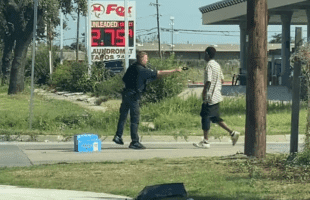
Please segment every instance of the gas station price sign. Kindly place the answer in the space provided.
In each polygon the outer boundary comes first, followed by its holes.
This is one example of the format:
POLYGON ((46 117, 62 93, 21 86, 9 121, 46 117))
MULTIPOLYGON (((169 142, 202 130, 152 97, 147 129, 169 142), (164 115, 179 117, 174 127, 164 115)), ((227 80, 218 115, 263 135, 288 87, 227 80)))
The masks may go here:
MULTIPOLYGON (((125 47, 125 22, 123 21, 95 21, 97 22, 92 22, 91 35, 91 46, 94 47, 125 47)), ((129 28, 128 32, 129 40, 129 47, 133 47, 134 45, 134 23, 133 21, 129 21, 129 28)))
MULTIPOLYGON (((125 59, 125 14, 124 1, 112 2, 100 1, 92 1, 90 8, 91 12, 89 28, 91 34, 89 34, 88 39, 91 52, 91 62, 125 59)), ((127 14, 128 24, 128 53, 129 59, 135 59, 136 55, 136 42, 135 29, 136 31, 135 22, 136 17, 135 4, 134 0, 128 3, 128 10, 127 14)))

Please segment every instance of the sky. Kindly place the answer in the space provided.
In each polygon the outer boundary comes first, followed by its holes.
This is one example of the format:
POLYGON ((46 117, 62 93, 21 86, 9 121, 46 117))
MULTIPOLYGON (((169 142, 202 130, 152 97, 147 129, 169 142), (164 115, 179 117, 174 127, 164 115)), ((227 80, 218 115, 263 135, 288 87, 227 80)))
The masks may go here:
MULTIPOLYGON (((202 25, 202 14, 198 8, 218 2, 221 0, 158 0, 159 5, 160 23, 159 22, 161 28, 167 28, 171 29, 171 22, 170 17, 174 17, 174 29, 202 30, 207 31, 228 31, 224 33, 220 32, 202 33, 180 33, 174 32, 173 39, 174 44, 178 43, 203 44, 240 44, 240 31, 239 26, 233 25, 202 25)), ((152 3, 156 3, 156 0, 136 0, 136 36, 141 36, 141 39, 152 36, 157 35, 157 29, 150 31, 141 31, 158 27, 157 26, 156 7, 149 4, 152 3), (147 36, 148 33, 152 33, 147 36)), ((70 30, 64 31, 64 45, 69 45, 75 41, 77 29, 76 22, 68 15, 68 22, 70 30)), ((282 26, 279 25, 275 26, 268 26, 268 41, 272 40, 272 35, 281 33, 282 26)), ((171 44, 172 40, 171 32, 163 32, 162 30, 160 34, 161 38, 161 43, 171 44)), ((85 33, 85 19, 83 16, 80 21, 80 34, 85 33)), ((307 28, 306 26, 297 26, 302 27, 303 33, 303 37, 305 37, 307 28)), ((291 26, 291 37, 294 37, 295 26, 291 26)), ((59 39, 56 38, 55 45, 59 45, 59 39)), ((57 30, 60 30, 58 26, 57 30)))

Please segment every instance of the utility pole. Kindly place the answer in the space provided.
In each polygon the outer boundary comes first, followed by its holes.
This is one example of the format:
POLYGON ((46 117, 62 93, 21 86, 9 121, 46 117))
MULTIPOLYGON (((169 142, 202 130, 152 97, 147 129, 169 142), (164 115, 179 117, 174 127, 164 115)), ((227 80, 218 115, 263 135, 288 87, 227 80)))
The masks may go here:
POLYGON ((172 36, 172 41, 171 45, 172 49, 172 54, 173 52, 173 44, 174 46, 173 41, 174 29, 173 25, 174 27, 174 17, 172 16, 170 17, 172 29, 171 30, 171 36, 172 34, 171 38, 172 36))
MULTIPOLYGON (((298 59, 294 64, 293 86, 292 93, 292 106, 291 127, 291 132, 290 149, 290 153, 293 154, 298 152, 298 144, 299 124, 299 120, 300 100, 300 81, 301 75, 300 77, 301 71, 301 63, 298 59)), ((302 44, 302 28, 300 27, 296 27, 295 32, 295 52, 297 52, 302 44)))
POLYGON ((61 9, 60 10, 60 64, 63 64, 63 13, 61 9))
POLYGON ((77 15, 78 13, 77 22, 77 35, 76 50, 76 62, 78 62, 79 58, 79 28, 80 14, 80 8, 79 3, 78 1, 77 15))
POLYGON ((258 158, 265 158, 266 154, 266 124, 267 102, 267 51, 267 25, 268 21, 267 12, 268 12, 267 5, 267 0, 247 0, 247 31, 249 35, 248 52, 249 53, 248 58, 246 90, 246 111, 245 146, 245 154, 248 156, 254 156, 258 158))
POLYGON ((155 3, 150 3, 150 5, 154 5, 156 6, 157 10, 157 22, 158 36, 158 40, 159 54, 159 55, 162 60, 161 47, 160 36, 160 32, 159 17, 159 7, 160 5, 158 4, 158 0, 156 0, 156 3, 154 4, 155 3))

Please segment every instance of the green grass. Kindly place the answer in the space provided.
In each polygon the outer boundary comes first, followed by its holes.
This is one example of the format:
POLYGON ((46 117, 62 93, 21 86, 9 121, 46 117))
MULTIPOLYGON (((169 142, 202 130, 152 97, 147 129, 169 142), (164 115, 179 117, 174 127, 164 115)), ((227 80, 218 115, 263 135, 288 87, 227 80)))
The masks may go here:
POLYGON ((33 188, 44 188, 102 192, 135 197, 146 186, 159 184, 180 182, 184 183, 186 189, 190 197, 200 197, 196 199, 310 199, 310 193, 307 185, 309 182, 309 168, 302 168, 302 170, 288 167, 283 161, 288 155, 267 155, 266 159, 262 161, 257 160, 239 159, 226 159, 222 157, 205 158, 207 157, 189 158, 167 159, 156 158, 147 160, 116 162, 88 163, 72 164, 45 165, 28 167, 0 168, 0 184, 22 186, 33 188), (304 180, 296 178, 302 176, 304 180), (294 172, 299 174, 294 176, 294 172))
MULTIPOLYGON (((106 113, 88 110, 73 103, 63 100, 56 100, 48 99, 38 95, 34 96, 34 105, 32 130, 29 130, 29 105, 30 97, 29 88, 26 89, 24 93, 17 95, 7 95, 7 88, 0 86, 0 134, 52 134, 68 136, 75 134, 88 133, 93 133, 102 136, 114 135, 116 130, 119 114, 119 104, 112 106, 106 113)), ((202 100, 194 95, 185 100, 177 97, 164 100, 158 103, 150 103, 142 106, 141 111, 141 122, 153 122, 155 126, 155 130, 151 130, 146 127, 140 126, 139 131, 141 136, 146 135, 181 135, 185 136, 198 135, 202 135, 200 112, 202 100)), ((237 98, 225 98, 220 107, 221 116, 228 126, 244 134, 245 121, 246 117, 245 112, 245 96, 240 96, 237 98)), ((291 105, 278 104, 269 104, 267 118, 267 135, 290 134, 291 116, 291 105)), ((303 103, 300 110, 299 133, 304 134, 306 130, 306 105, 303 103)), ((226 136, 228 133, 215 124, 212 124, 210 135, 217 137, 226 136)), ((124 134, 129 136, 129 122, 127 122, 124 134)))
MULTIPOLYGON (((194 96, 192 96, 186 100, 183 100, 179 98, 174 98, 168 99, 158 104, 150 104, 142 109, 143 110, 141 118, 147 121, 152 121, 159 130, 169 130, 170 133, 176 133, 180 127, 185 130, 186 134, 189 135, 201 134, 201 119, 199 115, 202 101, 194 96)), ((239 98, 224 98, 224 100, 220 106, 221 117, 223 118, 227 125, 244 134, 244 130, 246 117, 245 100, 245 96, 239 96, 239 98)), ((268 105, 267 124, 267 135, 290 134, 291 114, 291 106, 278 103, 268 105)), ((301 134, 305 133, 306 129, 306 104, 301 104, 299 128, 301 134)), ((227 132, 221 128, 216 124, 211 124, 211 130, 210 134, 217 137, 227 135, 227 132)))
MULTIPOLYGON (((32 127, 34 132, 42 134, 53 134, 69 135, 83 132, 102 133, 106 130, 110 130, 114 129, 118 117, 115 111, 106 113, 100 112, 90 111, 73 103, 63 100, 57 100, 44 98, 43 96, 35 95, 33 105, 33 120, 32 127)), ((17 133, 22 134, 31 132, 29 129, 29 110, 30 94, 27 92, 17 95, 8 95, 5 93, 1 93, 0 112, 1 113, 0 120, 0 133, 3 134, 8 133, 12 134, 17 133)))

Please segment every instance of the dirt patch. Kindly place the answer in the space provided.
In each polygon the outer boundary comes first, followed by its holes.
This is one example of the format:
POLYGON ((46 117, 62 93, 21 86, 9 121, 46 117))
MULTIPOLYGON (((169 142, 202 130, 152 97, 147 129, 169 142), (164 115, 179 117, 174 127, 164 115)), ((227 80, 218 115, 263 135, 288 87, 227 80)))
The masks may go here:
POLYGON ((69 101, 89 110, 105 112, 105 111, 115 109, 119 109, 121 102, 121 100, 109 100, 98 105, 95 103, 99 98, 89 96, 85 94, 81 93, 75 93, 63 92, 55 93, 51 92, 41 89, 35 89, 35 94, 38 95, 42 96, 46 98, 51 99, 64 100, 69 101))

